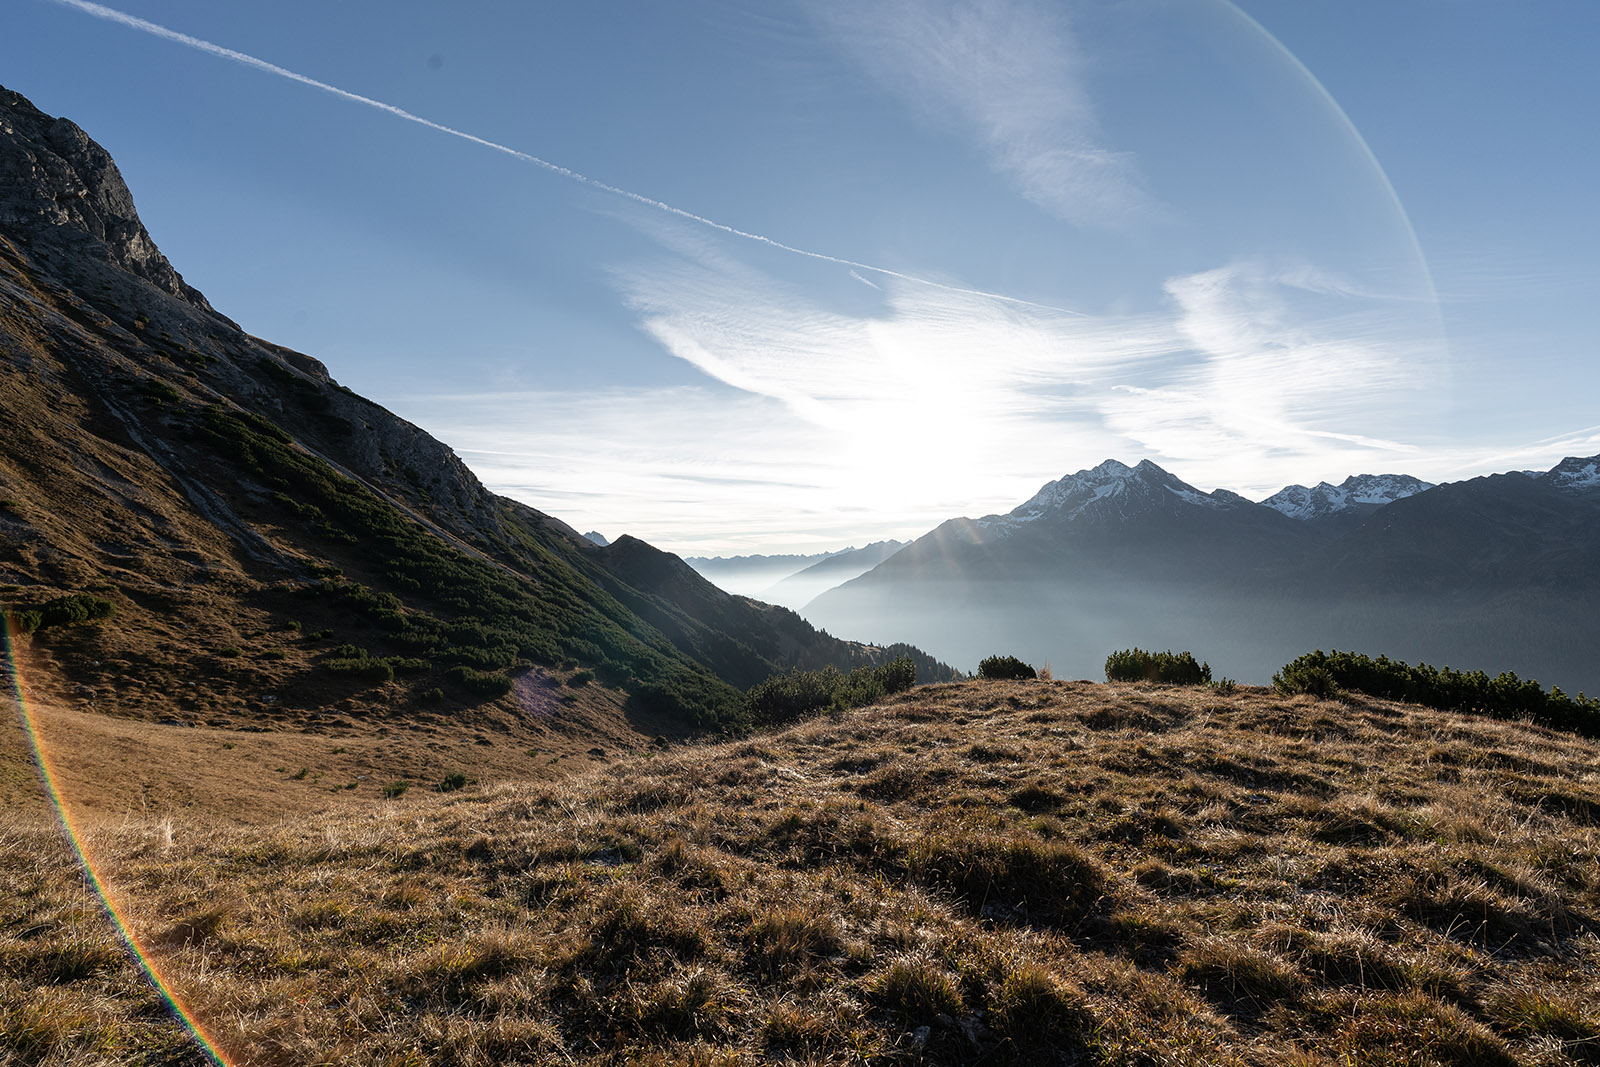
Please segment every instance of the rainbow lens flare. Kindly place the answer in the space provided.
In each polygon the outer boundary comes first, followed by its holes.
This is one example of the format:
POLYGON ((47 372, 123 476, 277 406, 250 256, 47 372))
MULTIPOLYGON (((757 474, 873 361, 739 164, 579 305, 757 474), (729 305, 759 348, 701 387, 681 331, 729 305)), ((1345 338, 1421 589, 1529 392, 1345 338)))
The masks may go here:
POLYGON ((62 830, 84 874, 125 947, 174 1017, 190 1034, 197 1046, 211 1062, 219 1067, 233 1067, 232 1062, 165 979, 158 964, 126 920, 124 912, 103 880, 85 846, 79 826, 59 788, 47 747, 39 732, 37 720, 29 700, 10 620, 0 615, 0 638, 4 644, 5 662, 9 664, 15 699, 38 772, 62 830))

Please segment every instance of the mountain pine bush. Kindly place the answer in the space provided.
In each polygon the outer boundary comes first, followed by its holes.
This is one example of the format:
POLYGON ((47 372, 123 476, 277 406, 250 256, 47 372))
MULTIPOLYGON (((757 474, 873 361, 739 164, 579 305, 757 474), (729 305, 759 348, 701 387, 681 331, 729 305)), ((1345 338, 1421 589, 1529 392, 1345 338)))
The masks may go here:
POLYGON ((981 679, 1008 679, 1029 680, 1037 678, 1037 672, 1032 666, 1013 656, 994 655, 980 661, 978 674, 981 679))
POLYGON ((1194 685, 1211 682, 1212 675, 1209 664, 1198 662, 1189 651, 1174 654, 1170 650, 1158 653, 1134 648, 1111 653, 1106 660, 1105 673, 1107 680, 1124 682, 1147 681, 1181 685, 1194 685))
POLYGON ((1482 670, 1467 672, 1421 664, 1414 666, 1381 655, 1375 659, 1361 653, 1313 651, 1290 662, 1272 679, 1280 694, 1305 693, 1327 698, 1349 689, 1382 698, 1405 701, 1445 710, 1476 712, 1496 718, 1524 720, 1600 738, 1600 701, 1580 694, 1574 699, 1555 687, 1547 691, 1537 682, 1506 671, 1491 678, 1482 670))
POLYGON ((458 665, 448 669, 445 673, 446 678, 472 695, 485 699, 494 699, 509 693, 514 686, 513 679, 503 674, 479 671, 463 665, 458 665))
POLYGON ((909 657, 901 656, 883 665, 858 667, 846 674, 831 666, 812 671, 795 670, 773 676, 751 688, 746 698, 751 720, 758 727, 786 724, 815 716, 825 711, 859 707, 878 702, 888 695, 910 689, 916 682, 915 665, 909 657))
POLYGON ((85 593, 61 596, 33 609, 4 609, 0 611, 9 626, 19 633, 32 633, 51 627, 82 624, 101 621, 115 615, 116 607, 111 601, 85 593))

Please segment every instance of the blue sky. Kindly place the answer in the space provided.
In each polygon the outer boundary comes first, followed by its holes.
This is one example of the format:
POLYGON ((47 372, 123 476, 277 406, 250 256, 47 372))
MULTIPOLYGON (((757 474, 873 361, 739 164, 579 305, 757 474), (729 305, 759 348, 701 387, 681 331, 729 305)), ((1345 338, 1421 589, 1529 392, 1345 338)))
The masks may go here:
POLYGON ((811 550, 920 534, 944 518, 1009 510, 1048 480, 1108 458, 1154 460, 1194 484, 1264 496, 1286 484, 1389 470, 1442 481, 1600 452, 1596 390, 1600 217, 1594 198, 1600 4, 1472 0, 1152 0, 594 4, 126 0, 114 9, 574 172, 578 177, 57 0, 9 0, 0 19, 0 82, 83 126, 117 158, 151 233, 187 279, 251 332, 322 358, 337 378, 448 441, 490 486, 581 527, 636 535, 683 554, 811 550))

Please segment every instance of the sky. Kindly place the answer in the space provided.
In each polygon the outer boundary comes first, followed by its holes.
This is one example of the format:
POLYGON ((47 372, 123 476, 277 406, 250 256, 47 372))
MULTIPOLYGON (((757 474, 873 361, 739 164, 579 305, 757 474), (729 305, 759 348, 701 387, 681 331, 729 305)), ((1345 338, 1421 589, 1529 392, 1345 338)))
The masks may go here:
POLYGON ((151 235, 187 280, 250 332, 318 357, 336 378, 449 443, 490 488, 612 539, 626 532, 683 555, 816 551, 923 533, 947 518, 1009 511, 1051 480, 1107 459, 1152 460, 1193 484, 1262 498, 1286 485, 1392 471, 1440 482, 1599 453, 1600 208, 1597 204, 1600 4, 1466 0, 919 0, 446 5, 409 0, 122 0, 108 9, 76 0, 6 0, 0 11, 0 83, 81 125, 117 159, 151 235))

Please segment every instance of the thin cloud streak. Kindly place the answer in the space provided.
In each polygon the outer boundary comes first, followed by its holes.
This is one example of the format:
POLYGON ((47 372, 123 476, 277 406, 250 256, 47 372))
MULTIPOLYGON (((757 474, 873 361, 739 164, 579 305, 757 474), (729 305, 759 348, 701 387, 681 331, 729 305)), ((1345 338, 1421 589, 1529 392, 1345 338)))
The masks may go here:
MULTIPOLYGON (((798 256, 875 273, 881 276, 956 293, 1029 306, 1048 307, 1016 297, 961 287, 851 259, 805 249, 732 226, 594 178, 542 158, 414 114, 403 109, 329 84, 239 51, 210 42, 88 0, 50 0, 56 4, 241 65, 323 91, 344 100, 369 107, 389 115, 518 159, 584 186, 625 199, 723 233, 798 256)), ((1049 307, 1058 313, 1077 314, 1069 309, 1049 307)))
POLYGON ((1143 187, 1134 155, 1106 146, 1082 74, 1085 64, 1060 4, 1043 7, 1026 0, 958 0, 936 3, 913 0, 867 4, 821 0, 811 10, 855 62, 916 110, 938 123, 954 114, 989 154, 992 168, 1009 179, 1026 198, 1058 218, 1080 225, 1118 225, 1162 210, 1143 187))

